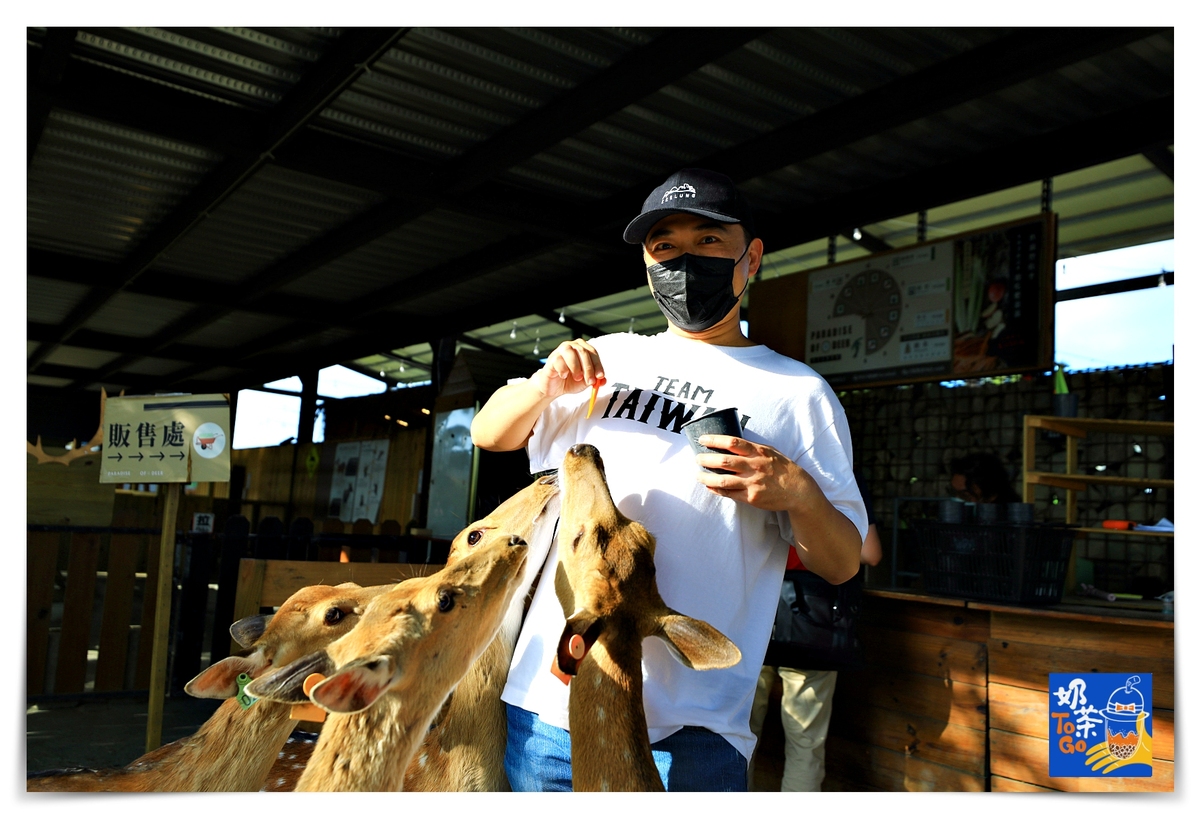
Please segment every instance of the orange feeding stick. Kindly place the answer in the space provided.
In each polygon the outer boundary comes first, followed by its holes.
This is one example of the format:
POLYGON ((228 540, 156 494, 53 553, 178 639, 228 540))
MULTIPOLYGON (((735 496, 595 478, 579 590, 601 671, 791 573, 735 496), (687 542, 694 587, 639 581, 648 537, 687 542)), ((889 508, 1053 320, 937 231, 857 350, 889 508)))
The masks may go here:
POLYGON ((585 419, 590 419, 593 411, 600 385, 606 381, 603 379, 597 379, 593 384, 591 396, 589 402, 587 413, 585 419))

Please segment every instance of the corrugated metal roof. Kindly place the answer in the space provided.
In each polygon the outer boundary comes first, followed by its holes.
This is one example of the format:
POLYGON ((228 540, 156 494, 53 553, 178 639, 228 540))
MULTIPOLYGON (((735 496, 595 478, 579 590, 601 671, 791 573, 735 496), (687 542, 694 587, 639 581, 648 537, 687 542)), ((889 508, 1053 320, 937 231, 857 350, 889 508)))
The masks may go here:
MULTIPOLYGON (((1022 171, 1022 157, 1052 165, 1062 252, 1079 252, 1173 236, 1172 128, 1160 124, 1174 86, 1172 30, 951 28, 416 28, 399 31, 322 28, 84 28, 58 40, 55 29, 28 29, 32 148, 29 167, 27 304, 32 337, 30 376, 83 384, 124 379, 144 387, 179 372, 194 389, 225 386, 204 383, 206 361, 223 355, 246 382, 282 377, 301 362, 388 361, 369 347, 392 337, 411 371, 429 363, 427 338, 457 332, 530 356, 529 338, 507 339, 512 322, 550 343, 565 326, 543 316, 556 308, 598 330, 654 331, 665 325, 638 282, 636 250, 619 241, 620 228, 652 186, 680 166, 708 163, 733 173, 763 219, 767 276, 824 264, 828 234, 858 226, 895 247, 915 240, 916 206, 927 206, 930 237, 1035 212, 1041 202, 1037 175, 1022 171), (72 346, 120 355, 94 368, 58 349, 72 346), (144 358, 118 337, 155 338, 144 358), (992 191, 970 187, 975 175, 992 180, 992 191)), ((865 251, 839 239, 839 259, 865 251)))

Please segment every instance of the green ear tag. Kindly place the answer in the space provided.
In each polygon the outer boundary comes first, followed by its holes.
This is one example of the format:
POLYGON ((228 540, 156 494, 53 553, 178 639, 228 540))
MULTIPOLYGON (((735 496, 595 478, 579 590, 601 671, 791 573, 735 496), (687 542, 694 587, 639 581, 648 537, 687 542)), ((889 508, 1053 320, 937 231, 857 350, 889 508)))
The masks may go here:
POLYGON ((243 691, 244 689, 252 680, 247 673, 242 673, 237 677, 236 682, 238 689, 236 698, 243 710, 247 709, 255 703, 257 699, 251 697, 243 691))

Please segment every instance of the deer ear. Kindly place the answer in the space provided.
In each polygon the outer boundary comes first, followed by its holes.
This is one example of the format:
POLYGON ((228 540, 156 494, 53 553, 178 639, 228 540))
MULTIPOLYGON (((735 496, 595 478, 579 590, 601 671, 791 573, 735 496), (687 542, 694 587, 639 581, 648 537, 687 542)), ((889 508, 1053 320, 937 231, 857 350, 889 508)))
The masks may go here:
POLYGON ((659 629, 652 634, 663 640, 674 657, 687 667, 698 670, 724 669, 737 664, 741 659, 741 652, 731 640, 707 623, 672 611, 659 616, 659 629))
POLYGON ((361 660, 339 670, 312 688, 309 698, 316 704, 330 712, 341 713, 352 713, 367 709, 389 688, 394 676, 393 663, 390 657, 381 656, 370 659, 361 660))
POLYGON ((184 689, 187 694, 199 698, 224 699, 233 697, 238 694, 237 679, 241 673, 251 674, 265 665, 260 655, 256 652, 247 657, 236 656, 223 659, 213 664, 186 684, 184 689))
POLYGON ((289 704, 307 703, 308 698, 303 689, 304 680, 313 673, 325 674, 332 670, 332 663, 325 651, 318 651, 295 661, 265 676, 256 679, 245 687, 245 693, 251 697, 289 704))
POLYGON ((256 641, 262 636, 273 615, 258 615, 244 618, 232 624, 229 630, 233 639, 244 648, 251 648, 256 641))

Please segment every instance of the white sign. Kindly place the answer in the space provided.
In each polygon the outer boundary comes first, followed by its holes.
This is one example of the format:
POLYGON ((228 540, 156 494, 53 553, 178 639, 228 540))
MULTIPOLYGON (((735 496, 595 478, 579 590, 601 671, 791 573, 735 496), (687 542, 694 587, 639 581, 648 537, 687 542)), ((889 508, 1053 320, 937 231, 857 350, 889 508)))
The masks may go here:
POLYGON ((214 529, 214 513, 193 513, 192 518, 191 532, 196 533, 212 533, 214 529))

